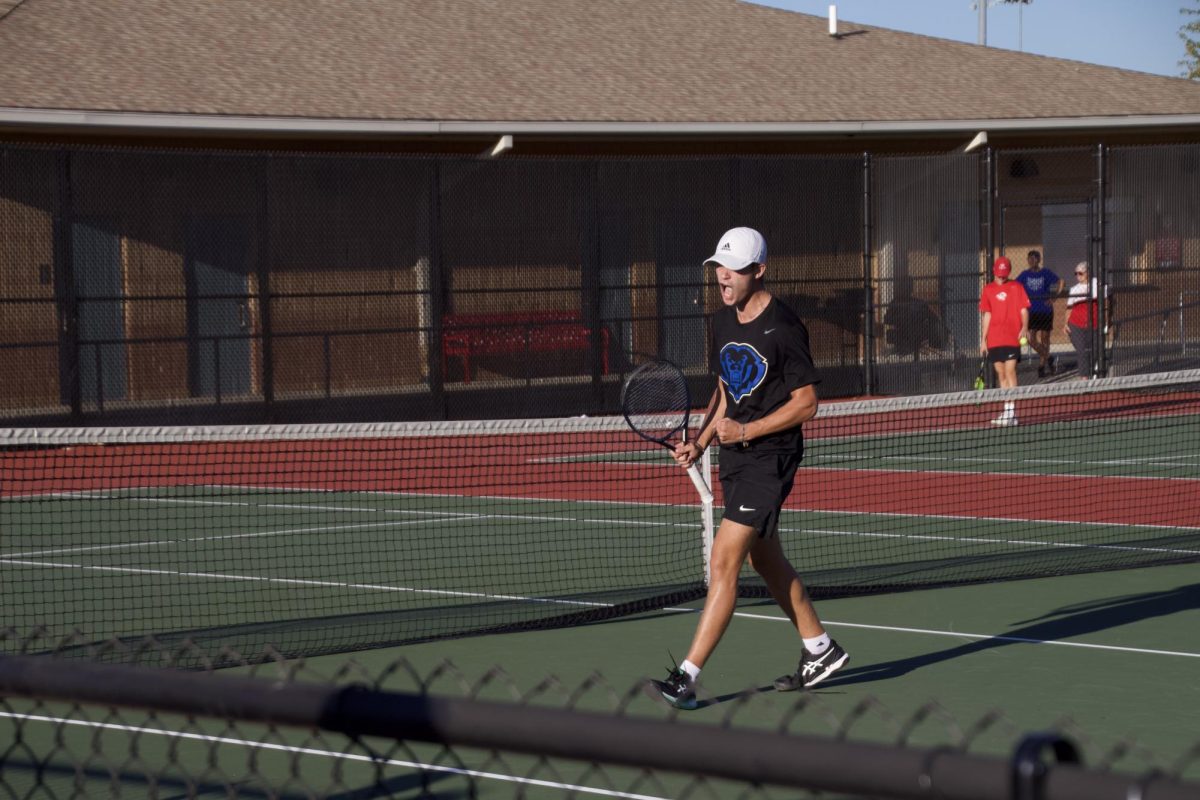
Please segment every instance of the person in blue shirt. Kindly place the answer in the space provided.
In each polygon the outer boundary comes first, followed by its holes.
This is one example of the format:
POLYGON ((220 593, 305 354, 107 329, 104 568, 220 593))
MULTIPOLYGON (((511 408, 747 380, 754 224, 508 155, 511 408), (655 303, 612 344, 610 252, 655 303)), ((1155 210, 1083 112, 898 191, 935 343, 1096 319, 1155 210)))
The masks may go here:
POLYGON ((1030 250, 1027 255, 1028 268, 1019 274, 1016 280, 1021 283, 1030 301, 1029 316, 1030 346, 1039 355, 1038 376, 1045 377, 1047 373, 1055 374, 1057 365, 1056 360, 1050 353, 1050 340, 1054 316, 1053 301, 1061 294, 1062 283, 1056 274, 1041 266, 1041 255, 1037 250, 1030 250))

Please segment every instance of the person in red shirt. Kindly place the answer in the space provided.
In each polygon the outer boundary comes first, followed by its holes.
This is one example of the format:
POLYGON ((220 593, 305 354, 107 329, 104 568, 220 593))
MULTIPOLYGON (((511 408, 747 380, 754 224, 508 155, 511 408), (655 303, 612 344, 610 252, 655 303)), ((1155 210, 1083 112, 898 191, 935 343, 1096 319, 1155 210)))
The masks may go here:
MULTIPOLYGON (((1008 280, 1012 270, 1011 261, 1004 256, 997 258, 993 266, 994 280, 984 287, 979 305, 982 316, 981 349, 987 353, 987 360, 992 363, 1001 389, 1017 387, 1016 367, 1020 359, 1022 340, 1027 342, 1030 300, 1020 282, 1008 280)), ((1017 424, 1014 401, 1007 401, 1000 416, 991 421, 995 425, 1012 426, 1017 424)))

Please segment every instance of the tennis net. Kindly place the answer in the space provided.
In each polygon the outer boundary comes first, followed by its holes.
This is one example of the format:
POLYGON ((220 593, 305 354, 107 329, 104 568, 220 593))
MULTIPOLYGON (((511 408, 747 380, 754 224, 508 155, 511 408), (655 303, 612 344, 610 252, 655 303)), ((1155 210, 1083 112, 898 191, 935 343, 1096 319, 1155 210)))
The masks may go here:
MULTIPOLYGON (((249 427, 0 429, 0 625, 22 632, 43 625, 45 644, 78 631, 98 639, 141 637, 225 645, 247 656, 269 645, 288 657, 335 652, 503 630, 568 624, 656 609, 702 596, 712 511, 660 446, 638 439, 617 418, 249 427)), ((945 395, 826 404, 806 427, 807 455, 779 524, 786 550, 817 597, 1200 560, 1200 371, 945 395), (1011 402, 1018 425, 993 425, 1011 402)), ((7 636, 0 649, 39 649, 19 637, 7 636)), ((747 571, 742 589, 758 595, 762 585, 747 571)))
POLYGON ((789 552, 816 595, 905 589, 1126 568, 1200 560, 1200 370, 1151 375, 1051 383, 1018 388, 823 405, 819 416, 806 426, 807 453, 780 525, 789 552))

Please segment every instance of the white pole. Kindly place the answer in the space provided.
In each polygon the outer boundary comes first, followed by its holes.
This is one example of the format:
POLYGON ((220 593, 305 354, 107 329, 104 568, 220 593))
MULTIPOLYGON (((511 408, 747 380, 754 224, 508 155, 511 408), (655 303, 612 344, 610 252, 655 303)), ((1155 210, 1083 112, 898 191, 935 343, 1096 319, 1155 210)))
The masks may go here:
POLYGON ((988 0, 977 0, 977 5, 979 10, 978 33, 978 44, 986 47, 987 7, 988 0))

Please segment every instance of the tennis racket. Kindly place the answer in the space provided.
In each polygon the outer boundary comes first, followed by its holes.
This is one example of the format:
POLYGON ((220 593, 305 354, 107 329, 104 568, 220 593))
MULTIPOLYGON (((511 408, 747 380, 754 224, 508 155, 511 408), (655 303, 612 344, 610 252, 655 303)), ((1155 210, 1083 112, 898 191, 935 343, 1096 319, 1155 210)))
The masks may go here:
MULTIPOLYGON (((659 444, 673 451, 675 437, 684 442, 688 441, 688 424, 691 411, 691 403, 685 376, 677 366, 664 360, 657 360, 641 365, 628 376, 622 389, 621 402, 623 415, 631 429, 642 438, 659 444)), ((703 502, 711 503, 714 495, 694 462, 686 469, 703 502)))
POLYGON ((973 387, 977 391, 983 391, 986 387, 986 380, 985 380, 987 365, 986 357, 981 359, 979 371, 974 381, 973 387))

